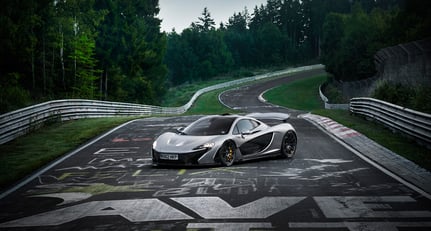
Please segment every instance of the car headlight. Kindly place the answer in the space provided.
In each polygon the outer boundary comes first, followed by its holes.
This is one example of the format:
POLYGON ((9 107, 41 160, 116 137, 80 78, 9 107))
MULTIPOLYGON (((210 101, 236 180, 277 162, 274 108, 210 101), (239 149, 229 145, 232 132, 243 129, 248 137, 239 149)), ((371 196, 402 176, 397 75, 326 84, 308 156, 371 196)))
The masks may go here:
POLYGON ((152 147, 154 150, 157 145, 157 141, 154 141, 152 145, 152 147))
POLYGON ((195 150, 204 149, 210 149, 214 147, 215 143, 206 143, 202 145, 199 145, 199 146, 195 148, 195 150))

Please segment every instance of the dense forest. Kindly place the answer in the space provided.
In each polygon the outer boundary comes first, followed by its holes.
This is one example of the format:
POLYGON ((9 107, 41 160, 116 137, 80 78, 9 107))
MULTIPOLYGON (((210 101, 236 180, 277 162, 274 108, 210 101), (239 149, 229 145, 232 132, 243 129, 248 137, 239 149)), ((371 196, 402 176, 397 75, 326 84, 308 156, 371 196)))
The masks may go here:
POLYGON ((80 98, 110 100, 153 104, 158 102, 165 84, 167 68, 162 62, 166 46, 166 35, 160 31, 160 20, 157 16, 159 11, 158 0, 41 0, 5 0, 0 9, 1 36, 0 57, 0 112, 12 110, 31 103, 61 98, 80 98))
POLYGON ((160 32, 159 0, 5 0, 0 9, 0 32, 2 45, 0 49, 0 113, 16 109, 32 103, 62 98, 80 98, 155 104, 159 104, 168 86, 208 79, 220 74, 239 69, 283 65, 293 65, 312 62, 322 62, 337 80, 348 81, 370 77, 374 74, 373 55, 379 48, 431 36, 430 1, 409 0, 268 0, 266 4, 234 13, 227 22, 217 25, 211 17, 210 9, 204 8, 201 16, 187 28, 180 32, 173 31, 166 33, 160 32))
POLYGON ((169 71, 169 81, 175 84, 208 78, 227 71, 244 67, 254 67, 276 65, 295 65, 315 61, 325 64, 328 72, 332 73, 337 80, 348 81, 372 77, 375 71, 373 60, 373 56, 379 49, 401 43, 431 36, 431 5, 429 1, 413 0, 409 1, 395 0, 358 0, 354 1, 344 0, 268 0, 266 5, 257 6, 250 12, 246 9, 242 12, 234 13, 227 23, 221 25, 216 29, 214 21, 210 16, 209 9, 204 9, 201 17, 188 28, 179 33, 173 31, 168 34, 167 52, 165 58, 169 71))

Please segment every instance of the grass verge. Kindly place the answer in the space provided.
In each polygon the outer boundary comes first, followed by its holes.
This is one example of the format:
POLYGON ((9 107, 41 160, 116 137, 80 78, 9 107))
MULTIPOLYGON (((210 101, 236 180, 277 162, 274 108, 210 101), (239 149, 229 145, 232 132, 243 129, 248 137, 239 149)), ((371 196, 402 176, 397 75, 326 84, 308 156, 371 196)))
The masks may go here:
MULTIPOLYGON (((286 69, 286 66, 272 66, 272 67, 252 69, 246 68, 241 69, 232 71, 223 75, 218 76, 210 79, 211 80, 198 80, 191 83, 186 83, 173 87, 169 88, 165 95, 161 105, 167 107, 174 107, 181 106, 187 103, 190 99, 195 93, 197 91, 203 88, 226 82, 261 74, 268 73, 280 70, 286 69)), ((311 63, 315 64, 314 62, 311 63)))
POLYGON ((326 81, 327 76, 323 75, 295 81, 275 88, 269 91, 264 95, 265 99, 272 103, 294 109, 309 111, 313 113, 327 117, 359 132, 383 146, 396 153, 414 162, 425 169, 431 170, 431 160, 429 157, 431 154, 431 150, 417 144, 412 140, 398 133, 394 133, 382 125, 372 121, 366 120, 364 117, 351 115, 348 111, 338 110, 325 110, 318 94, 318 89, 321 84, 326 81))
POLYGON ((5 144, 0 145, 0 189, 3 189, 50 162, 67 153, 96 136, 127 121, 134 119, 134 117, 116 117, 112 118, 83 119, 53 124, 43 127, 35 132, 25 135, 5 144))
POLYGON ((233 113, 237 113, 239 112, 232 109, 226 107, 219 102, 218 97, 219 94, 226 90, 227 89, 218 89, 220 90, 215 90, 204 94, 199 97, 198 98, 193 105, 186 114, 188 115, 205 114, 216 114, 233 113))
POLYGON ((225 76, 220 76, 210 80, 202 81, 197 81, 191 84, 190 83, 182 84, 178 86, 170 88, 167 92, 162 103, 163 106, 170 107, 174 107, 181 106, 187 103, 196 92, 201 89, 218 84, 222 83, 252 76, 263 72, 263 70, 255 70, 251 71, 247 70, 239 70, 239 71, 231 73, 225 76))
POLYGON ((320 99, 318 94, 319 90, 319 86, 325 82, 327 78, 327 75, 319 75, 312 77, 291 82, 291 83, 282 85, 272 89, 264 94, 264 98, 273 103, 279 105, 285 106, 289 108, 307 111, 310 111, 314 109, 322 108, 322 102, 320 99))

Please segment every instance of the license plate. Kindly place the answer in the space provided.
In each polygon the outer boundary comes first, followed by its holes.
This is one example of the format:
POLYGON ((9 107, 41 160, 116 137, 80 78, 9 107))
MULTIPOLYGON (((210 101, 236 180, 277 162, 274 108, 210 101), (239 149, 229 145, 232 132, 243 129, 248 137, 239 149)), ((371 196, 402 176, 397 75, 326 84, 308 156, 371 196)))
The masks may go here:
POLYGON ((178 160, 178 155, 176 154, 160 154, 160 159, 169 160, 178 160))

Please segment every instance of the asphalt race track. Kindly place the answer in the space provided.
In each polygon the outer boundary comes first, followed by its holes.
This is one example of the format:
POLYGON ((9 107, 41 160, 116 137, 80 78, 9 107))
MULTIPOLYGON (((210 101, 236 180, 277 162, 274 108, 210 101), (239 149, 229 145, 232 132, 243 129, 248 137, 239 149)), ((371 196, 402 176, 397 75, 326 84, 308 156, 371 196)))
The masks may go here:
POLYGON ((236 164, 230 167, 174 168, 151 167, 150 149, 154 138, 166 131, 172 131, 195 120, 199 116, 168 117, 140 119, 126 124, 96 139, 57 163, 42 171, 32 180, 0 200, 0 230, 239 230, 392 230, 431 230, 431 200, 386 174, 347 149, 329 135, 306 120, 296 117, 303 112, 290 110, 263 103, 257 99, 262 92, 284 82, 313 75, 321 71, 309 71, 288 77, 224 92, 219 98, 225 105, 247 112, 265 112, 272 111, 292 113, 290 121, 298 132, 298 149, 294 159, 273 158, 236 164))

